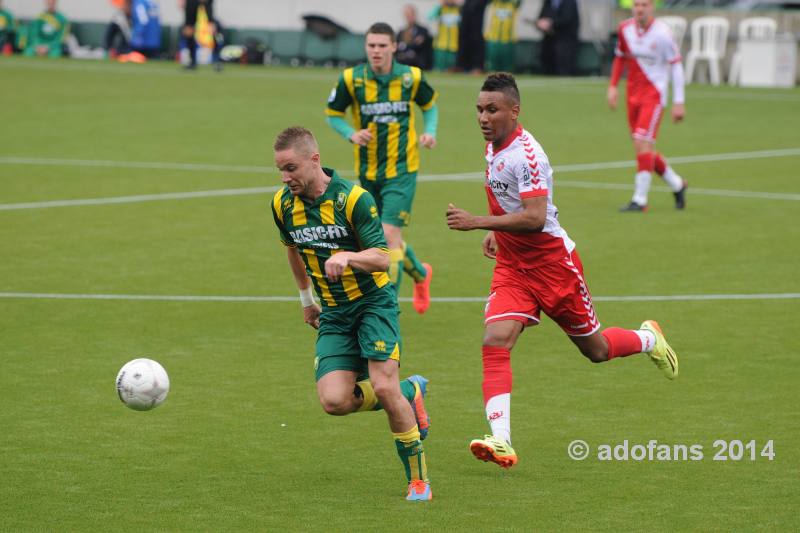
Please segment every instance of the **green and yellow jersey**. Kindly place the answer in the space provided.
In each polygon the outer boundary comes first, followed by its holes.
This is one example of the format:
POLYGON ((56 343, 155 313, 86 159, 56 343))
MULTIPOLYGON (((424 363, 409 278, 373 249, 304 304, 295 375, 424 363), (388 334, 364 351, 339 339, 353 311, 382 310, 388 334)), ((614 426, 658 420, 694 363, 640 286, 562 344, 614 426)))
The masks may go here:
POLYGON ((443 5, 438 8, 436 16, 438 20, 438 25, 437 34, 433 42, 433 48, 437 50, 442 50, 452 52, 458 52, 459 26, 461 17, 460 12, 460 6, 456 5, 443 5))
POLYGON ((13 15, 8 11, 0 8, 0 37, 7 33, 13 32, 15 29, 15 21, 13 15))
POLYGON ((489 5, 489 22, 485 37, 486 41, 506 43, 516 42, 516 23, 517 13, 522 0, 492 0, 489 5))
POLYGON ((285 186, 274 195, 272 205, 273 215, 283 243, 288 246, 297 248, 323 307, 335 307, 352 302, 368 294, 391 287, 388 274, 384 272, 370 273, 346 268, 341 279, 334 283, 325 278, 325 261, 333 255, 342 251, 357 252, 372 248, 377 248, 388 251, 380 217, 373 197, 363 188, 341 178, 334 170, 326 168, 322 170, 332 178, 325 192, 312 203, 293 195, 285 186))
POLYGON ((367 180, 390 178, 418 171, 419 165, 419 156, 414 114, 412 103, 416 103, 423 110, 429 110, 435 103, 438 94, 427 82, 420 68, 404 65, 394 62, 390 74, 377 76, 367 63, 343 70, 336 87, 331 92, 326 110, 327 116, 344 116, 347 107, 352 106, 353 123, 356 129, 368 129, 372 134, 372 140, 365 146, 354 145, 355 170, 358 176, 367 180))
POLYGON ((61 46, 66 37, 70 32, 70 24, 67 18, 59 12, 52 13, 45 11, 30 23, 28 33, 27 46, 25 51, 26 55, 35 55, 37 46, 48 46, 50 57, 60 57, 62 53, 61 46))

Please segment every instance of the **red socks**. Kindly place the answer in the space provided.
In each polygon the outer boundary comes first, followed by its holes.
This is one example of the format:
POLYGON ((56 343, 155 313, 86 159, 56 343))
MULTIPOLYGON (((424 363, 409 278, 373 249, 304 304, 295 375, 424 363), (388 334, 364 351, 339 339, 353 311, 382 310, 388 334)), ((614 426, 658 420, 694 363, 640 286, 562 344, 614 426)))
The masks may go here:
POLYGON ((500 394, 506 394, 511 392, 512 386, 512 375, 510 359, 510 350, 502 347, 490 346, 482 346, 483 370, 483 391, 485 404, 491 398, 500 394))
POLYGON ((638 171, 640 172, 644 171, 649 172, 653 172, 655 165, 655 154, 652 152, 646 152, 644 153, 637 154, 637 161, 638 171))
POLYGON ((608 360, 612 359, 616 357, 625 357, 631 355, 640 353, 642 350, 642 341, 638 334, 633 331, 617 327, 610 327, 603 330, 601 333, 606 339, 608 346, 608 360))
POLYGON ((654 160, 654 169, 659 175, 663 175, 666 171, 667 165, 666 161, 660 153, 655 153, 654 160))

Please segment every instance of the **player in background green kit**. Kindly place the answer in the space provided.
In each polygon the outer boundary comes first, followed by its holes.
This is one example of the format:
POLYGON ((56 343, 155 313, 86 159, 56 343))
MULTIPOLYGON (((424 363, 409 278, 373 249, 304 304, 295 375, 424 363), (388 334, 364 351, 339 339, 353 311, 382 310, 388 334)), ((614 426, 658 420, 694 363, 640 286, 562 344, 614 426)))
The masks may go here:
POLYGON ((432 498, 422 440, 428 435, 429 420, 423 404, 428 380, 418 374, 399 382, 400 338, 396 294, 387 274, 389 256, 375 201, 367 190, 341 178, 334 170, 321 167, 319 149, 311 131, 294 126, 281 132, 274 143, 275 160, 284 186, 273 196, 272 211, 282 241, 287 247, 288 262, 300 292, 304 321, 319 331, 316 346, 315 368, 319 401, 327 413, 340 416, 362 411, 385 410, 408 481, 407 500, 426 501, 432 498), (322 303, 321 307, 313 300, 312 285, 322 303))
POLYGON ((24 52, 25 56, 36 56, 58 58, 63 55, 63 45, 66 38, 70 33, 70 24, 67 18, 57 10, 57 0, 45 0, 45 10, 28 25, 27 42, 24 52))
POLYGON ((491 0, 488 7, 488 14, 489 22, 485 33, 486 47, 486 70, 490 72, 512 72, 514 68, 514 47, 517 40, 516 31, 517 12, 521 4, 521 0, 491 0))
POLYGON ((441 0, 441 4, 436 6, 429 15, 429 20, 437 23, 437 32, 433 42, 433 49, 434 57, 433 66, 435 70, 443 71, 452 70, 456 66, 459 38, 459 29, 461 18, 461 8, 457 0, 441 0))
POLYGON ((421 314, 426 311, 430 302, 429 288, 432 275, 431 265, 419 261, 410 245, 403 241, 402 228, 408 225, 415 192, 419 158, 418 143, 427 148, 435 147, 438 112, 436 104, 437 93, 427 82, 420 68, 399 64, 393 59, 397 46, 395 33, 387 23, 374 23, 367 32, 365 45, 368 62, 344 70, 329 97, 326 111, 329 125, 343 137, 354 144, 355 170, 362 187, 369 191, 375 198, 388 244, 390 257, 389 275, 399 294, 399 289, 403 270, 414 279, 414 309, 421 314), (413 107, 415 103, 423 110, 424 132, 417 140, 413 107), (348 124, 344 118, 347 107, 352 109, 354 127, 348 124))

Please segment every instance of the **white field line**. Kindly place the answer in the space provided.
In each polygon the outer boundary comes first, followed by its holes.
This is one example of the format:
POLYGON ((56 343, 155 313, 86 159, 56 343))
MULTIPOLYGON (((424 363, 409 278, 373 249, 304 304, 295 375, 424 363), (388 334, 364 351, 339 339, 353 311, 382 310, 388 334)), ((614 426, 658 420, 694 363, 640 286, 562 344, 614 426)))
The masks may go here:
MULTIPOLYGON (((71 72, 93 72, 105 75, 150 75, 186 78, 190 77, 178 68, 141 65, 113 65, 84 62, 13 62, 0 63, 0 69, 41 70, 71 72)), ((218 82, 229 78, 263 80, 268 79, 301 82, 305 81, 334 82, 341 69, 312 69, 304 68, 290 69, 265 68, 229 69, 221 76, 210 71, 200 71, 192 76, 200 75, 218 82)), ((595 94, 599 95, 599 101, 603 101, 608 82, 606 77, 570 78, 548 78, 520 76, 516 82, 521 89, 542 90, 552 89, 561 92, 595 94)), ((714 91, 700 85, 687 85, 687 96, 691 99, 731 100, 800 103, 800 96, 791 91, 726 89, 714 91)), ((483 79, 469 76, 435 74, 430 76, 434 86, 471 87, 477 92, 483 79)))
MULTIPOLYGON (((278 186, 182 192, 99 198, 0 204, 0 211, 95 205, 132 203, 156 201, 272 193, 276 191, 278 186)), ((200 170, 223 171, 229 167, 235 172, 266 172, 275 171, 270 167, 249 167, 176 163, 73 160, 0 157, 0 163, 19 164, 60 164, 64 162, 78 166, 126 166, 133 165, 137 168, 167 168, 185 170, 200 170)), ((800 148, 672 157, 669 162, 686 164, 721 161, 800 156, 800 148)), ((712 196, 751 198, 775 200, 800 201, 800 194, 701 188, 691 188, 690 193, 712 196)), ((554 171, 560 174, 574 172, 635 167, 632 160, 554 166, 554 171)), ((560 187, 604 190, 630 190, 629 184, 559 180, 556 184, 560 187)), ((421 182, 464 181, 483 180, 482 172, 477 172, 430 175, 422 175, 417 179, 421 182)), ((656 185, 655 190, 670 191, 665 187, 656 185)))
MULTIPOLYGON (((253 174, 263 174, 275 172, 276 168, 268 166, 252 166, 173 162, 144 162, 55 158, 43 158, 19 156, 0 156, 0 164, 15 165, 96 167, 119 168, 135 168, 253 174)), ((682 156, 669 156, 670 164, 695 163, 797 156, 800 155, 800 148, 777 149, 682 156)), ((560 173, 635 167, 634 159, 627 160, 561 165, 555 165, 553 170, 560 173)), ((422 181, 431 180, 464 179, 482 175, 480 171, 466 173, 456 173, 419 176, 422 181)), ((353 175, 352 171, 347 170, 339 172, 340 175, 353 175)))
MULTIPOLYGON (((201 302, 298 302, 298 296, 249 296, 191 295, 142 295, 120 294, 78 294, 56 293, 0 292, 0 299, 35 299, 80 300, 135 301, 201 302)), ((678 295, 593 296, 594 301, 605 302, 705 301, 750 300, 789 300, 800 299, 800 293, 763 293, 759 294, 700 294, 678 295)), ((486 297, 432 297, 431 301, 435 303, 485 303, 486 297)), ((410 302, 411 298, 401 297, 399 301, 410 302)))

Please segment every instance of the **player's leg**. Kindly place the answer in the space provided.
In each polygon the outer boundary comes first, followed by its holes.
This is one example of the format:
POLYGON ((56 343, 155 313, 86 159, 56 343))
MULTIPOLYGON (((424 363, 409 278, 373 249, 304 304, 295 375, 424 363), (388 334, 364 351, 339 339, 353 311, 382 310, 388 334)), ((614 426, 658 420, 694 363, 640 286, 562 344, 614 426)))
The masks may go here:
POLYGON ((189 53, 190 61, 188 68, 193 70, 197 65, 197 45, 195 37, 195 28, 197 20, 198 0, 186 0, 184 8, 185 20, 182 30, 182 34, 186 42, 186 45, 189 53))
POLYGON ((641 353, 647 353, 656 365, 672 380, 677 376, 677 357, 661 334, 656 323, 654 328, 649 321, 644 323, 639 330, 634 330, 612 327, 600 331, 600 327, 589 290, 585 282, 582 263, 576 250, 562 261, 543 267, 547 270, 546 277, 551 282, 562 289, 554 297, 544 290, 540 292, 543 310, 565 331, 571 340, 590 361, 597 363, 641 353))
POLYGON ((507 468, 517 463, 517 457, 511 445, 510 409, 512 384, 511 351, 525 326, 538 324, 539 306, 532 297, 532 293, 523 286, 519 275, 511 269, 495 268, 491 291, 485 311, 485 327, 482 348, 483 380, 482 387, 486 414, 492 433, 480 439, 474 439, 470 444, 471 451, 479 459, 493 462, 507 468))
POLYGON ((382 208, 381 217, 390 253, 390 266, 389 275, 398 290, 398 296, 403 271, 414 279, 414 309, 421 314, 425 312, 429 306, 430 300, 430 284, 432 277, 432 270, 429 265, 420 261, 411 246, 403 241, 402 230, 410 221, 412 207, 416 189, 416 172, 402 175, 383 181, 380 191, 382 208))
POLYGON ((654 164, 655 172, 659 174, 672 191, 675 199, 675 205, 676 209, 684 209, 686 204, 685 196, 688 188, 688 183, 679 175, 675 171, 666 161, 661 153, 655 152, 654 164))
MULTIPOLYGON (((369 306, 362 315, 358 331, 359 343, 362 355, 368 362, 370 380, 376 396, 386 413, 395 442, 397 453, 404 467, 408 482, 408 500, 430 500, 431 495, 424 450, 418 422, 419 415, 413 397, 411 402, 403 390, 403 384, 411 382, 417 390, 420 383, 428 383, 422 376, 416 376, 416 381, 409 380, 399 381, 400 339, 397 307, 388 291, 385 295, 367 296, 370 300, 364 303, 369 306)), ((427 422, 427 414, 420 396, 418 403, 427 422)))

